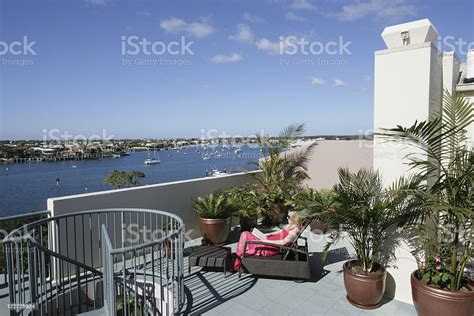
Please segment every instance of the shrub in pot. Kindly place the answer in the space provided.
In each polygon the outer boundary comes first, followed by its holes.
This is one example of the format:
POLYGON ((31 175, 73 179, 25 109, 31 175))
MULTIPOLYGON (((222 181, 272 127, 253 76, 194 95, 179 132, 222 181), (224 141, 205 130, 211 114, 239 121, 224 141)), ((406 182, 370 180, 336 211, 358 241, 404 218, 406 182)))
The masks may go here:
POLYGON ((219 192, 214 192, 205 197, 199 197, 194 203, 193 207, 198 216, 198 222, 203 238, 203 243, 211 244, 220 246, 224 244, 226 241, 230 231, 231 222, 232 206, 226 194, 219 192))
POLYGON ((311 232, 318 234, 325 233, 329 227, 327 222, 324 218, 334 212, 335 208, 335 191, 326 189, 316 190, 311 188, 307 188, 299 193, 294 200, 290 202, 293 205, 294 209, 300 212, 300 216, 304 219, 312 219, 310 226, 311 232))
POLYGON ((303 148, 282 152, 290 147, 290 142, 302 135, 304 131, 304 124, 295 124, 287 127, 280 132, 279 136, 275 141, 271 142, 267 139, 259 138, 259 142, 265 155, 259 162, 260 173, 251 174, 255 178, 256 187, 256 191, 260 205, 263 225, 272 226, 276 226, 282 223, 289 209, 286 201, 293 199, 298 192, 301 191, 304 181, 308 179, 307 168, 307 164, 311 150, 316 146, 315 142, 303 148))
POLYGON ((260 207, 255 185, 250 184, 246 184, 241 186, 232 188, 227 192, 234 211, 233 215, 239 217, 240 223, 241 231, 249 231, 257 226, 258 216, 260 212, 260 207))
POLYGON ((408 163, 423 182, 424 186, 412 192, 412 199, 419 201, 418 207, 408 207, 404 220, 408 229, 418 235, 412 243, 414 247, 413 253, 418 262, 418 269, 412 273, 410 279, 414 304, 419 315, 439 316, 443 315, 474 316, 474 283, 466 271, 466 266, 472 263, 474 252, 472 245, 472 224, 474 220, 474 151, 468 147, 467 128, 474 123, 474 105, 460 95, 450 95, 446 90, 443 97, 442 115, 435 115, 429 121, 415 122, 411 127, 399 127, 384 130, 380 135, 394 140, 406 142, 422 151, 429 159, 421 160, 413 155, 408 156, 408 163))
POLYGON ((385 291, 386 269, 378 260, 382 257, 382 244, 391 237, 388 231, 395 226, 399 219, 399 215, 405 200, 405 190, 417 185, 416 181, 399 181, 390 188, 384 189, 380 174, 376 171, 369 169, 362 169, 355 173, 351 173, 348 169, 339 168, 339 184, 334 186, 335 211, 325 218, 332 224, 343 228, 331 234, 330 239, 325 248, 326 254, 330 246, 344 238, 348 238, 355 250, 357 259, 346 262, 343 266, 344 283, 347 294, 348 302, 360 308, 369 309, 378 308, 385 291))

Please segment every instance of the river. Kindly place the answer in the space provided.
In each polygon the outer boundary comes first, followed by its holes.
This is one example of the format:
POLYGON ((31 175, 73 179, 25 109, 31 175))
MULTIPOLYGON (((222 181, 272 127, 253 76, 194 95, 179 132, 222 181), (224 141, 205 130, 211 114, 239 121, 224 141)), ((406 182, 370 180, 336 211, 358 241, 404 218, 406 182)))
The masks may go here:
POLYGON ((206 172, 216 168, 221 171, 233 172, 247 170, 256 170, 259 156, 259 149, 254 147, 242 146, 240 156, 235 153, 236 147, 224 148, 219 146, 205 150, 200 147, 189 147, 184 149, 174 150, 156 151, 162 163, 155 165, 145 166, 144 161, 148 156, 148 152, 133 152, 128 156, 95 160, 87 160, 0 165, 0 217, 13 215, 47 209, 47 198, 113 189, 110 185, 104 183, 104 179, 113 169, 128 170, 139 170, 145 174, 145 178, 140 179, 140 184, 153 184, 181 180, 205 177, 206 172), (204 152, 214 153, 209 160, 203 160, 204 152), (59 187, 55 182, 59 178, 59 187))

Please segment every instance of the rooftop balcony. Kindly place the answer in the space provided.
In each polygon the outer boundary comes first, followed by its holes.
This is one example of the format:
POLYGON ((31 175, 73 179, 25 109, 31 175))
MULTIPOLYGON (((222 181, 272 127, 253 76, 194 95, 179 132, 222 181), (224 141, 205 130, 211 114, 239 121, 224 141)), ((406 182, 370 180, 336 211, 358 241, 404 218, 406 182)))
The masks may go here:
MULTIPOLYGON (((120 314, 116 307, 120 305, 125 314, 144 313, 163 315, 175 314, 208 315, 220 314, 233 315, 367 315, 417 315, 412 305, 395 300, 388 291, 381 307, 373 311, 360 310, 347 302, 341 269, 343 262, 352 256, 354 251, 349 243, 340 243, 332 250, 325 265, 320 259, 328 235, 317 235, 308 230, 302 234, 309 240, 311 279, 303 283, 288 279, 263 278, 250 275, 226 274, 216 270, 194 267, 188 272, 188 256, 191 250, 201 242, 196 216, 192 210, 192 201, 199 196, 252 181, 248 174, 242 173, 223 177, 199 179, 51 199, 48 201, 49 217, 29 225, 30 239, 13 239, 7 247, 7 254, 14 253, 7 262, 15 273, 4 280, 15 285, 10 288, 3 286, 0 298, 1 314, 9 314, 7 306, 15 296, 14 302, 28 304, 34 296, 37 304, 33 314, 42 315, 64 315, 85 313, 89 315, 120 314), (161 231, 150 240, 140 235, 132 242, 126 241, 133 237, 122 225, 135 225, 143 231, 161 231)), ((239 228, 235 220, 228 245, 235 251, 239 228)), ((21 231, 9 236, 20 237, 21 231)), ((319 173, 315 168, 310 173, 319 173)))

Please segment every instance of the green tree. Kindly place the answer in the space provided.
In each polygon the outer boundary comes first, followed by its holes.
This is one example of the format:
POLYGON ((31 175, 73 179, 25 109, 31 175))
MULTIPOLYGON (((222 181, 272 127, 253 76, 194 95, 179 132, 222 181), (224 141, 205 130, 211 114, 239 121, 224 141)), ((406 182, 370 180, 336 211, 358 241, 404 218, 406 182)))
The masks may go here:
POLYGON ((140 186, 139 179, 145 177, 144 173, 137 170, 133 170, 129 172, 121 170, 115 169, 104 179, 104 183, 112 185, 115 189, 119 189, 127 187, 136 186, 140 186))

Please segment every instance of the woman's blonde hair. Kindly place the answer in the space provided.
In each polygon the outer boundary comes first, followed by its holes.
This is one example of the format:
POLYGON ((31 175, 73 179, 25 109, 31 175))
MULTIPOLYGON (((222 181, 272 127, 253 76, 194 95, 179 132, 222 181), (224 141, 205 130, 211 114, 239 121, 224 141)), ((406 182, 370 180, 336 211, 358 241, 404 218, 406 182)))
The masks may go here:
POLYGON ((289 212, 288 210, 288 215, 291 216, 295 223, 295 224, 299 225, 303 225, 302 224, 304 220, 303 216, 298 212, 294 210, 290 210, 289 212), (291 215, 289 214, 292 213, 291 215))

